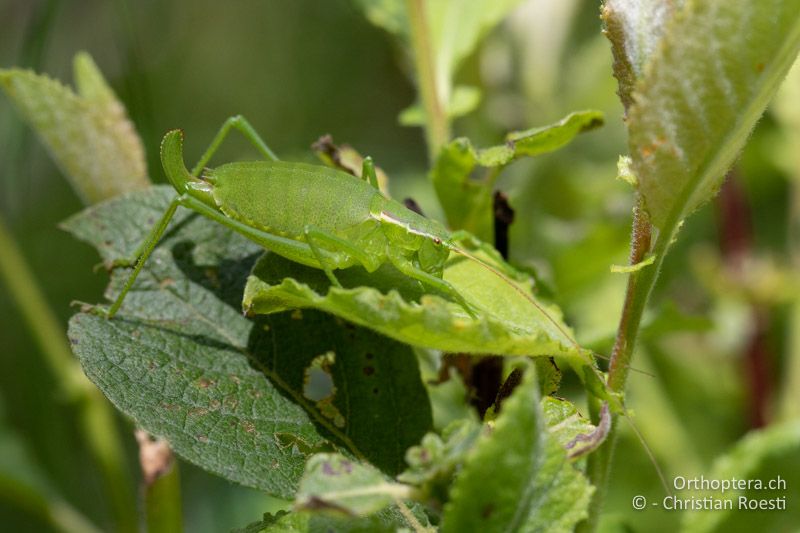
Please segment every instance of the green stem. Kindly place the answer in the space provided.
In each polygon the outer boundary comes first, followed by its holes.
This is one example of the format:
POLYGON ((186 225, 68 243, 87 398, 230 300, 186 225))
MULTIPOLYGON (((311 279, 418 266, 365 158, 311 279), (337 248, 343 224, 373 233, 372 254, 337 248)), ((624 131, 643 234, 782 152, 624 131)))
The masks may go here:
POLYGON ((100 533, 99 529, 94 525, 82 514, 68 503, 57 497, 48 495, 30 486, 25 485, 16 479, 10 479, 0 476, 0 498, 11 502, 15 507, 41 519, 55 530, 65 533, 100 533))
POLYGON ((450 136, 449 123, 445 110, 447 96, 444 89, 437 82, 430 31, 427 23, 424 0, 406 0, 411 30, 411 35, 418 89, 425 112, 426 122, 426 136, 429 158, 432 163, 437 156, 441 147, 448 141, 450 136))
MULTIPOLYGON (((631 273, 629 277, 623 309, 611 358, 608 380, 609 388, 615 392, 624 392, 627 377, 640 324, 646 305, 656 281, 664 258, 679 226, 679 222, 665 224, 666 231, 660 232, 652 251, 655 260, 653 264, 631 273)), ((612 415, 610 432, 604 444, 587 459, 587 475, 596 489, 594 493, 587 520, 581 524, 580 530, 584 532, 595 531, 599 523, 601 510, 607 487, 617 435, 619 415, 612 415)), ((639 197, 634 213, 631 245, 630 264, 634 265, 644 260, 651 248, 651 225, 639 197)), ((599 410, 598 406, 590 402, 592 417, 595 421, 599 410)))
POLYGON ((52 372, 58 381, 61 394, 77 406, 83 437, 103 473, 116 515, 118 531, 137 532, 137 519, 135 502, 122 444, 115 427, 115 418, 107 402, 93 385, 86 379, 65 342, 66 338, 63 328, 48 305, 10 232, 6 228, 4 221, 0 220, 0 279, 4 280, 11 296, 17 305, 22 317, 52 372))
POLYGON ((145 485, 145 502, 147 533, 174 533, 183 531, 179 468, 177 462, 173 460, 168 470, 151 483, 145 485))

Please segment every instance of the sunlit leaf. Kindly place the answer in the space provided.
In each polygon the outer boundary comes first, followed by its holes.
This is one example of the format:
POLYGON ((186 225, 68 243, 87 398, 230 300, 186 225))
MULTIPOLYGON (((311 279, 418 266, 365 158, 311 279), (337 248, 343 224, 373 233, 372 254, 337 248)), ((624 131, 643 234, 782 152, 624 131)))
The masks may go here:
POLYGON ((57 81, 30 71, 15 69, 0 69, 0 85, 49 150, 52 157, 84 202, 91 204, 124 192, 146 187, 149 183, 142 144, 122 105, 117 99, 88 54, 82 53, 76 56, 74 65, 77 94, 57 81))
POLYGON ((644 66, 632 92, 633 101, 628 110, 629 147, 635 173, 653 225, 672 234, 681 221, 699 206, 713 197, 756 122, 797 56, 800 45, 800 0, 769 0, 761 2, 731 2, 724 0, 686 0, 665 23, 661 14, 653 21, 647 8, 634 8, 638 3, 613 2, 605 6, 626 23, 608 29, 613 42, 635 43, 640 35, 647 35, 653 25, 664 27, 659 46, 626 46, 626 51, 637 50, 638 55, 651 54, 636 60, 644 66))

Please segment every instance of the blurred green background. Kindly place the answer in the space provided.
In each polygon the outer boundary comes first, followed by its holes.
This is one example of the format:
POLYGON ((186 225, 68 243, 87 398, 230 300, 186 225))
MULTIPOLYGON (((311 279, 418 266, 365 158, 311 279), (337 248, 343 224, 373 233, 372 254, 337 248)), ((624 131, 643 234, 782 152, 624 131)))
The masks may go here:
MULTIPOLYGON (((243 113, 283 159, 314 160, 309 145, 325 132, 371 156, 389 173, 395 197, 414 197, 429 216, 440 217, 426 174, 428 166, 422 130, 399 126, 396 115, 416 99, 405 58, 386 33, 371 26, 348 0, 125 1, 0 0, 0 67, 29 67, 70 84, 72 58, 79 49, 89 51, 124 104, 145 144, 152 180, 163 181, 156 148, 164 131, 178 126, 187 132, 187 158, 197 157, 226 117, 243 113)), ((800 357, 790 338, 797 302, 791 223, 798 195, 792 182, 793 156, 800 148, 770 114, 759 125, 722 196, 689 219, 665 265, 634 365, 655 375, 633 374, 630 380, 631 407, 639 416, 637 423, 668 477, 700 473, 749 429, 779 417, 787 361, 800 357)), ((516 163, 498 182, 518 215, 511 229, 511 259, 535 267, 583 342, 608 354, 624 294, 625 276, 610 273, 610 264, 626 264, 632 200, 630 186, 615 178, 617 157, 626 152, 622 108, 616 97, 609 46, 601 34, 596 0, 529 0, 491 34, 460 70, 457 82, 480 86, 485 95, 477 111, 455 122, 455 134, 469 136, 478 146, 499 143, 505 131, 546 124, 576 109, 596 108, 606 112, 606 126, 583 136, 558 153, 516 163)), ((0 101, 0 211, 54 311, 65 325, 72 300, 101 301, 106 274, 91 272, 98 259, 94 251, 58 230, 56 224, 83 207, 36 138, 4 97, 0 101)), ((0 286, 0 393, 5 418, 0 431, 16 436, 49 485, 100 527, 111 529, 111 514, 101 478, 76 428, 74 409, 56 392, 56 381, 4 286, 0 286)), ((220 531, 247 524, 276 505, 258 492, 235 486, 184 463, 180 464, 186 531, 220 531)), ((624 522, 641 531, 673 530, 678 513, 632 512, 629 501, 635 493, 658 498, 664 491, 639 441, 624 427, 607 507, 609 529, 624 522)), ((0 497, 0 524, 9 530, 43 530, 45 525, 0 497)), ((132 425, 119 417, 132 472, 138 472, 132 425)), ((217 162, 250 155, 245 142, 226 143, 217 162)))

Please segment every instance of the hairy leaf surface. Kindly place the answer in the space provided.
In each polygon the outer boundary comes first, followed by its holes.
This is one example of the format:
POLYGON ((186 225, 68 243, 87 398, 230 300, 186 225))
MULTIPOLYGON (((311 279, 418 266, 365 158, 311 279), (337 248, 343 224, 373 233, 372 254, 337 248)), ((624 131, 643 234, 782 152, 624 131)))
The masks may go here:
POLYGON ((531 366, 526 371, 522 383, 505 403, 494 427, 490 428, 479 438, 451 489, 451 501, 445 506, 441 531, 445 533, 465 531, 501 532, 506 531, 541 531, 560 532, 572 531, 577 523, 585 517, 593 489, 583 475, 570 464, 563 448, 547 431, 546 422, 539 403, 538 386, 531 366))
POLYGON ((355 516, 367 516, 391 505, 396 501, 409 497, 409 487, 398 483, 388 481, 380 471, 368 465, 356 462, 339 454, 315 454, 308 462, 295 501, 295 508, 336 513, 355 516))
MULTIPOLYGON (((166 438, 180 456, 227 478, 286 498, 293 495, 306 461, 313 453, 336 448, 352 456, 364 457, 391 474, 402 470, 404 450, 417 441, 431 426, 430 407, 411 348, 315 311, 279 314, 250 321, 239 312, 243 283, 262 249, 220 225, 181 210, 151 258, 117 316, 110 320, 82 312, 71 319, 69 337, 87 375, 118 407, 151 433, 166 438), (376 426, 376 418, 386 422, 376 426)), ((95 245, 105 260, 129 255, 175 193, 168 187, 159 187, 111 201, 89 209, 64 224, 74 235, 95 245)), ((129 271, 115 270, 108 296, 114 298, 129 271)))
MULTIPOLYGON (((637 80, 628 114, 629 146, 635 172, 653 225, 672 234, 681 220, 714 195, 753 127, 793 62, 800 47, 800 0, 767 0, 760 2, 730 2, 726 0, 686 0, 667 21, 659 45, 640 48, 640 55, 650 52, 650 56, 636 60, 645 63, 642 77, 637 80)), ((643 8, 634 19, 619 27, 620 31, 646 33, 651 25, 643 8)), ((613 37, 629 42, 637 40, 634 34, 613 37)), ((623 11, 632 7, 613 2, 607 5, 623 11)))
POLYGON ((122 192, 148 187, 149 182, 142 144, 122 105, 117 99, 88 54, 82 53, 75 56, 74 73, 78 93, 46 76, 20 69, 0 70, 0 85, 49 150, 53 159, 71 183, 74 190, 88 205, 112 197, 122 192))

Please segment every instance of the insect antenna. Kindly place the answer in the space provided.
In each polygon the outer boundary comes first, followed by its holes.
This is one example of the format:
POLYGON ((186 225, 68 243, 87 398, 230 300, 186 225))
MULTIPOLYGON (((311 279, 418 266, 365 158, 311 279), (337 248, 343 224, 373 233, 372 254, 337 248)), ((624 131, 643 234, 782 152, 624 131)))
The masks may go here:
MULTIPOLYGON (((650 372, 628 365, 626 365, 626 368, 632 371, 652 378, 656 378, 656 375, 650 372)), ((601 354, 595 351, 592 351, 592 355, 597 358, 601 359, 605 361, 609 361, 612 359, 609 357, 601 354)))
POLYGON ((622 415, 626 419, 633 431, 646 453, 657 474, 664 489, 668 496, 672 496, 671 490, 664 474, 654 454, 644 438, 644 437, 631 417, 627 413, 622 415))

